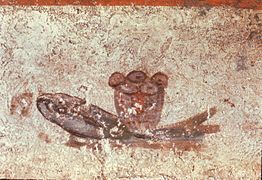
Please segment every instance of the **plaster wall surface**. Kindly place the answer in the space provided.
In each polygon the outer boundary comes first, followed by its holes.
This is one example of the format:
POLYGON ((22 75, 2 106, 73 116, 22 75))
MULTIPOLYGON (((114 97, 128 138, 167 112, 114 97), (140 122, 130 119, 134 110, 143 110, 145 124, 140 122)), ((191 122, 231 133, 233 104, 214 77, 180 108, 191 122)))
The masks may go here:
POLYGON ((157 7, 76 7, 72 6, 58 7, 20 7, 2 6, 0 10, 0 138, 0 178, 22 178, 91 179, 205 179, 260 179, 262 134, 262 12, 253 10, 237 9, 227 7, 205 8, 157 7), (126 73, 136 69, 142 70, 152 75, 159 71, 165 72, 169 78, 161 124, 168 124, 180 121, 214 106, 218 109, 217 114, 206 123, 220 125, 220 132, 205 136, 202 143, 204 148, 200 151, 190 151, 179 154, 169 151, 133 148, 112 149, 107 140, 102 140, 102 151, 89 150, 84 147, 78 149, 64 146, 69 137, 68 133, 43 118, 35 106, 35 99, 43 92, 62 92, 80 97, 111 112, 115 113, 112 89, 107 85, 108 77, 115 71, 126 73))

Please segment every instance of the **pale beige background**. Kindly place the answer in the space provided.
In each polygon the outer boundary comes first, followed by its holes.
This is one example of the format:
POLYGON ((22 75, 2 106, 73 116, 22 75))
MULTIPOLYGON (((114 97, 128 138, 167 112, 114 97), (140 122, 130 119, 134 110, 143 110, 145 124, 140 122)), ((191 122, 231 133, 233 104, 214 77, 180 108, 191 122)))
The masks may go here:
POLYGON ((0 178, 28 178, 113 179, 213 179, 260 179, 260 161, 262 140, 262 59, 261 12, 257 11, 234 9, 225 7, 205 9, 135 7, 14 7, 2 6, 0 10, 0 146, 0 178), (79 150, 64 145, 70 135, 59 127, 45 120, 36 109, 35 100, 41 92, 62 92, 81 97, 111 112, 115 112, 113 101, 113 91, 107 84, 108 77, 116 70, 126 73, 135 69, 143 70, 150 74, 160 71, 165 72, 170 78, 161 124, 177 122, 216 105, 219 111, 207 124, 220 124, 221 132, 205 136, 203 143, 205 149, 201 152, 186 152, 179 156, 171 151, 126 148, 121 150, 111 149, 107 141, 103 141, 103 152, 93 152, 83 147, 79 150), (30 111, 25 117, 18 108, 12 115, 10 111, 12 97, 25 92, 33 92, 32 107, 22 100, 20 106, 28 107, 30 111))

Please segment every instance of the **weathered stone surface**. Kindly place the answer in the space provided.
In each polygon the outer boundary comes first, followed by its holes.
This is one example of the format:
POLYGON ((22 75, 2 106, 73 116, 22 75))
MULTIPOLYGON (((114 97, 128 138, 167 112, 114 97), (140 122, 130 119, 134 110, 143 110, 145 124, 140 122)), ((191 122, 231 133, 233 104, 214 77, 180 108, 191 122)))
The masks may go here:
POLYGON ((172 178, 201 179, 211 177, 226 179, 260 179, 260 162, 262 138, 262 63, 261 12, 258 11, 228 8, 206 8, 136 7, 0 7, 0 143, 0 177, 13 178, 89 178, 127 179, 134 178, 149 179, 172 178), (220 125, 221 132, 205 136, 203 143, 205 147, 201 152, 192 151, 176 154, 172 151, 164 151, 135 148, 111 149, 108 141, 102 141, 102 152, 88 150, 84 147, 77 149, 65 145, 70 135, 60 128, 45 120, 37 110, 35 104, 36 97, 45 92, 62 92, 84 98, 89 102, 114 113, 113 91, 107 84, 109 76, 115 71, 128 72, 135 69, 142 70, 152 75, 160 70, 170 77, 161 121, 162 125, 177 122, 216 105, 219 112, 207 123, 220 125), (13 112, 12 99, 26 93, 30 93, 33 104, 28 106, 21 98, 16 98, 16 104, 28 108, 24 117, 20 110, 13 112))

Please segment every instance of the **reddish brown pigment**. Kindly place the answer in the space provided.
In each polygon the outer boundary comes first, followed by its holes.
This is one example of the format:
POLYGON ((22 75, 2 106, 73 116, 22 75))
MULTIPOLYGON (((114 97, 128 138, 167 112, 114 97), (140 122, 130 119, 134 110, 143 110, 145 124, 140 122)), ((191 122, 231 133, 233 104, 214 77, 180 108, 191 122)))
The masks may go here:
POLYGON ((28 92, 24 92, 26 93, 18 94, 12 97, 10 107, 10 112, 12 115, 16 114, 20 116, 21 117, 28 117, 30 115, 32 106, 32 100, 33 94, 28 92))
POLYGON ((49 5, 71 5, 94 6, 99 6, 97 5, 106 6, 122 6, 135 5, 158 6, 176 6, 197 7, 201 7, 224 6, 232 6, 238 8, 261 9, 262 9, 262 5, 261 1, 253 0, 203 0, 199 1, 193 0, 152 0, 148 1, 142 0, 2 0, 1 2, 0 0, 0 5, 36 5, 40 6, 49 5))

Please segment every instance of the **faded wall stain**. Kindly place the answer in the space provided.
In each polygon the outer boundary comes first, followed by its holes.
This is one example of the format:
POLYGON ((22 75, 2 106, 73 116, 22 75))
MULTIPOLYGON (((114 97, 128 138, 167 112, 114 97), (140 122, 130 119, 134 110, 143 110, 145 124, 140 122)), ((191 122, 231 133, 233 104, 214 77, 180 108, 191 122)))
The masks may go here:
POLYGON ((33 98, 33 94, 29 92, 24 92, 26 93, 18 94, 12 97, 11 102, 10 109, 10 113, 13 115, 19 115, 21 117, 29 117, 31 115, 31 111, 33 98))

